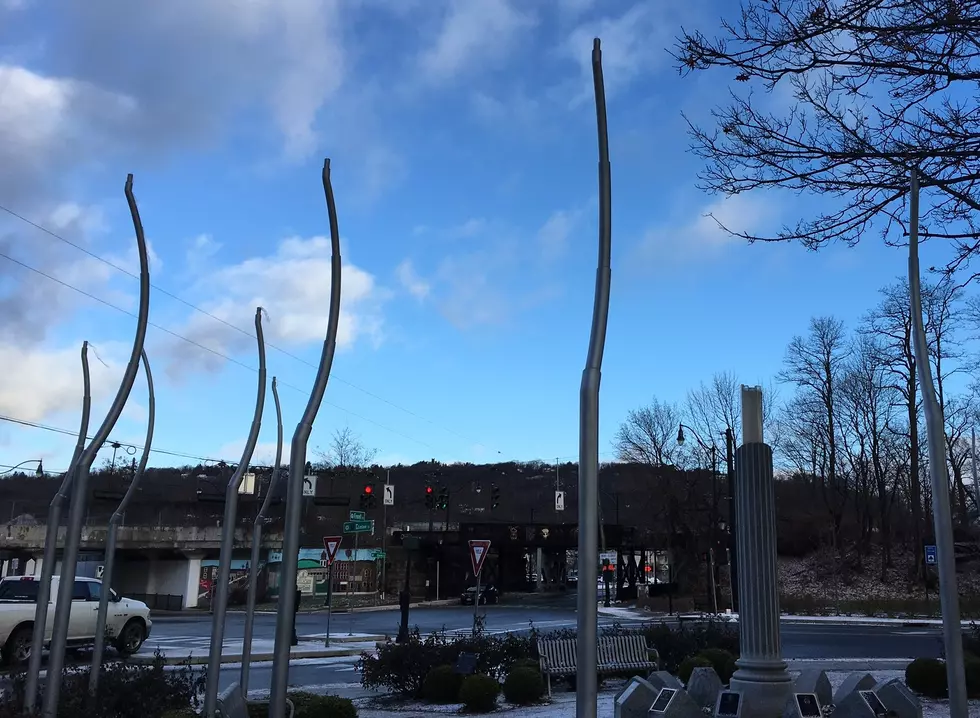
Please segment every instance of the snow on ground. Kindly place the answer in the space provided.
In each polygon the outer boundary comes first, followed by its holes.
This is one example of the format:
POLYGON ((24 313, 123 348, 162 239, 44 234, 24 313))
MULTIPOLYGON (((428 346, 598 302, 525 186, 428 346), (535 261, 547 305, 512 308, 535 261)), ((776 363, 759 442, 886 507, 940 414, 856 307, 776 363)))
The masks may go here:
MULTIPOLYGON (((881 572, 881 548, 873 545, 867 556, 859 559, 856 551, 849 550, 842 561, 833 550, 826 549, 813 553, 804 558, 781 557, 777 560, 780 594, 797 597, 810 596, 825 601, 861 601, 869 599, 884 599, 902 601, 910 598, 925 599, 925 594, 921 581, 910 578, 916 575, 913 568, 914 556, 897 549, 893 552, 892 567, 885 570, 884 581, 881 572)), ((980 572, 973 570, 957 571, 958 588, 961 596, 973 596, 980 592, 980 572)))
MULTIPOLYGON (((464 713, 460 704, 434 706, 413 702, 398 703, 383 707, 377 706, 376 699, 356 699, 359 718, 423 718, 434 715, 454 715, 464 713)), ((508 715, 523 718, 562 718, 575 716, 575 692, 555 693, 550 703, 523 708, 503 704, 491 715, 508 715)), ((598 717, 603 718, 613 718, 615 696, 622 684, 614 686, 607 682, 607 689, 601 692, 598 699, 598 717)), ((950 714, 948 701, 923 700, 923 718, 948 718, 950 714)), ((880 682, 904 677, 904 671, 873 671, 872 675, 880 682)), ((835 691, 850 673, 842 671, 828 672, 828 678, 835 691)), ((980 718, 980 700, 970 701, 968 716, 972 718, 980 718)), ((794 678, 799 672, 790 671, 794 678)))

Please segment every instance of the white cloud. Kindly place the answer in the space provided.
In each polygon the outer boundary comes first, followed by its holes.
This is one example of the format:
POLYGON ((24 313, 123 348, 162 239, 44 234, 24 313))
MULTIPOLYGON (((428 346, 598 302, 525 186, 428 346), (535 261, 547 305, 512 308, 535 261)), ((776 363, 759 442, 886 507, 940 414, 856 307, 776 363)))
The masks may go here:
POLYGON ((778 216, 778 208, 771 200, 761 195, 740 194, 718 199, 702 208, 696 218, 680 226, 668 225, 658 225, 647 230, 637 248, 643 260, 676 264, 686 262, 699 262, 716 258, 730 247, 744 245, 744 240, 734 237, 719 226, 719 221, 730 230, 752 233, 771 222, 778 216))
POLYGON ((426 298, 429 294, 431 289, 430 284, 421 278, 417 273, 411 260, 405 258, 396 268, 396 275, 403 288, 420 301, 426 298))
POLYGON ((537 238, 544 259, 555 259, 561 256, 566 252, 569 238, 581 219, 581 210, 570 211, 560 210, 553 213, 538 231, 537 238))
MULTIPOLYGON (((0 384, 0 413, 28 421, 43 421, 49 416, 63 412, 80 412, 82 400, 82 373, 79 346, 66 348, 30 348, 9 344, 0 344, 0 365, 5 367, 4 379, 0 384)), ((92 416, 93 426, 100 420, 95 405, 108 400, 114 395, 122 375, 122 365, 112 357, 116 350, 108 345, 100 354, 108 367, 96 358, 94 351, 90 347, 89 358, 93 407, 92 416)))
POLYGON ((209 262, 217 253, 221 249, 222 245, 214 240, 214 238, 209 234, 202 233, 190 240, 185 256, 185 261, 189 272, 194 273, 202 271, 207 267, 209 262))
POLYGON ((436 39, 421 55, 419 59, 421 70, 430 81, 440 83, 449 81, 475 68, 484 68, 488 65, 507 58, 514 42, 522 33, 534 27, 537 22, 533 15, 522 9, 523 5, 506 0, 451 0, 436 39))
MULTIPOLYGON (((326 328, 330 291, 330 240, 324 237, 301 238, 293 237, 282 241, 273 255, 246 259, 238 263, 216 268, 198 284, 197 291, 204 294, 204 299, 196 303, 213 315, 235 326, 252 331, 255 308, 261 305, 270 315, 263 323, 265 338, 272 343, 301 345, 312 342, 322 342, 326 328)), ((382 307, 390 291, 379 286, 371 274, 346 261, 343 266, 341 314, 337 343, 339 351, 350 349, 359 341, 367 340, 376 347, 384 338, 382 307)), ((224 355, 254 350, 254 340, 207 316, 196 314, 177 332, 224 355)), ((175 377, 188 370, 217 368, 224 362, 220 357, 183 342, 171 342, 167 350, 171 359, 167 372, 175 377)))
POLYGON ((0 135, 6 139, 0 146, 0 191, 8 204, 21 205, 35 201, 39 192, 47 193, 67 172, 99 154, 121 124, 131 117, 136 107, 132 98, 119 93, 108 92, 84 81, 67 78, 46 77, 21 67, 0 63, 0 135))
POLYGON ((593 101, 592 65, 591 58, 594 37, 601 39, 603 73, 607 98, 612 98, 642 75, 660 69, 671 61, 665 50, 689 8, 682 7, 676 8, 669 4, 640 2, 634 5, 618 16, 591 19, 580 24, 571 31, 559 50, 560 54, 577 62, 580 67, 580 76, 573 84, 560 90, 562 94, 570 95, 570 105, 593 101))

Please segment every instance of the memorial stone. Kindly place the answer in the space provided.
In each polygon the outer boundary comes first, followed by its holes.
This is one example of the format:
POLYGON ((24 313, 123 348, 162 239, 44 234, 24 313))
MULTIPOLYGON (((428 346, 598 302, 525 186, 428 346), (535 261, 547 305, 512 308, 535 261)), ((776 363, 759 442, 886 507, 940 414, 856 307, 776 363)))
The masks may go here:
POLYGON ((658 696, 660 689, 644 679, 639 677, 634 677, 617 695, 614 702, 614 718, 646 718, 652 705, 658 696))
POLYGON ((794 684, 794 693, 815 693, 821 707, 833 704, 833 690, 826 671, 815 669, 805 669, 796 680, 794 684))
POLYGON ((851 672, 844 680, 838 688, 834 695, 834 705, 840 703, 850 694, 856 691, 871 690, 876 686, 877 682, 875 678, 869 673, 851 672))
POLYGON ((902 678, 895 678, 876 686, 875 693, 887 709, 895 713, 898 718, 922 718, 923 712, 921 701, 907 686, 902 678))
POLYGON ((687 693, 700 707, 714 707, 719 694, 723 688, 723 684, 714 669, 710 667, 696 667, 692 672, 687 684, 687 693))

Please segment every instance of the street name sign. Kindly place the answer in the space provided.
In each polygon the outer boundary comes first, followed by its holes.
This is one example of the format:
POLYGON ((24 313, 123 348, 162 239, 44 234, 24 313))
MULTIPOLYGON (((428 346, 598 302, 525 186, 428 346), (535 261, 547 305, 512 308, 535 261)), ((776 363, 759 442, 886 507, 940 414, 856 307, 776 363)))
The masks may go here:
POLYGON ((343 524, 343 531, 345 534, 350 533, 364 533, 373 532, 374 528, 374 520, 352 520, 343 524))
POLYGON ((353 511, 353 510, 349 512, 349 521, 362 521, 366 519, 366 513, 362 511, 353 511))

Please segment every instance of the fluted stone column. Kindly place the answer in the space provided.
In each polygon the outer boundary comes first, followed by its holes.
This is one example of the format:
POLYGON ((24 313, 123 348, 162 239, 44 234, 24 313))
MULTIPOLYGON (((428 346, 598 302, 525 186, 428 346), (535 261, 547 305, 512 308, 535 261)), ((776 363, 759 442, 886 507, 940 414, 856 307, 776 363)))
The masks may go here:
POLYGON ((781 714, 792 689, 792 683, 781 654, 776 553, 776 531, 772 449, 762 441, 762 394, 760 388, 742 386, 743 445, 735 452, 736 476, 737 547, 739 559, 740 657, 731 684, 731 689, 743 692, 743 718, 769 717, 781 714))

